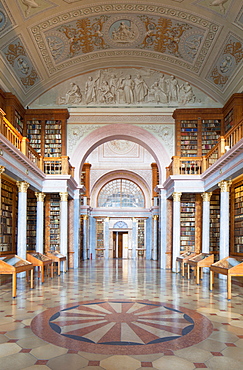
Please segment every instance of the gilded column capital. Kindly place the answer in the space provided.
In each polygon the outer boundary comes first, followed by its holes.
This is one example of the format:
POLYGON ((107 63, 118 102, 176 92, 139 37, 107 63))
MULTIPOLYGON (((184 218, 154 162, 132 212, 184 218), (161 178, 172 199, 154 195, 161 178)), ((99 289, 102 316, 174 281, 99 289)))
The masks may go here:
POLYGON ((5 167, 4 166, 0 166, 0 175, 5 171, 5 167))
POLYGON ((158 219, 158 215, 153 215, 153 219, 156 220, 158 219))
POLYGON ((18 188, 18 191, 23 193, 27 193, 27 189, 29 188, 29 183, 28 183, 25 181, 17 181, 16 184, 18 188))
POLYGON ((89 216, 88 218, 88 215, 83 215, 83 220, 88 220, 89 216))
POLYGON ((40 192, 35 192, 35 196, 36 196, 38 202, 44 202, 44 199, 46 195, 44 193, 40 192))
POLYGON ((65 201, 63 202, 68 201, 68 192, 61 192, 59 193, 61 201, 65 201))
POLYGON ((221 192, 229 192, 230 187, 232 183, 232 181, 230 180, 226 181, 225 179, 224 181, 220 181, 218 184, 218 185, 221 190, 221 192))
POLYGON ((203 202, 210 202, 210 199, 212 195, 212 192, 205 192, 201 194, 202 198, 203 198, 203 202))
POLYGON ((181 202, 180 201, 180 200, 182 193, 180 192, 175 192, 171 195, 173 196, 173 201, 181 202))

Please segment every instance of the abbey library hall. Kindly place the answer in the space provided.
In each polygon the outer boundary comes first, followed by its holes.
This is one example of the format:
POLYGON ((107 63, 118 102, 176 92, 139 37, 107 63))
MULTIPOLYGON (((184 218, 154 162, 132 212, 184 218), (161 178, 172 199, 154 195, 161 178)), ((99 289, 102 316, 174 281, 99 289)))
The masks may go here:
POLYGON ((0 0, 0 370, 192 370, 196 369, 243 370, 243 64, 243 9, 241 0, 128 0, 112 2, 101 0, 0 0))

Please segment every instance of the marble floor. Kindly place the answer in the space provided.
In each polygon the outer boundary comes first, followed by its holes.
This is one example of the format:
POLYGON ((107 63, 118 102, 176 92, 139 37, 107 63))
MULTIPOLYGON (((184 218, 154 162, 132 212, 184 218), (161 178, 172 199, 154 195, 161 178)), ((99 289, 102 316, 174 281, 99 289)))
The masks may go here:
POLYGON ((0 370, 38 369, 71 370, 85 369, 90 370, 127 370, 165 369, 181 370, 198 369, 243 370, 243 284, 232 284, 232 301, 227 301, 226 280, 216 278, 213 292, 209 292, 209 277, 207 272, 198 286, 194 279, 181 278, 180 274, 173 273, 159 269, 155 261, 146 261, 141 259, 136 261, 116 259, 106 261, 101 259, 82 262, 82 266, 78 269, 69 271, 53 278, 46 277, 43 284, 35 275, 35 287, 31 290, 23 277, 17 279, 17 298, 11 299, 11 278, 0 277, 0 370))

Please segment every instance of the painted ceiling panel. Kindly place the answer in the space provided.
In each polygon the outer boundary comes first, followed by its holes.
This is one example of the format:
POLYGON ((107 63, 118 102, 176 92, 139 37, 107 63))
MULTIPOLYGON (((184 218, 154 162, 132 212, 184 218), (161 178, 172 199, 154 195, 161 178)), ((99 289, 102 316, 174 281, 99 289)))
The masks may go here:
POLYGON ((15 94, 24 105, 29 105, 41 96, 60 84, 72 81, 85 74, 96 74, 105 69, 134 68, 152 69, 167 75, 174 75, 178 80, 185 81, 201 90, 203 94, 221 104, 225 103, 232 93, 242 91, 243 29, 243 9, 241 0, 189 0, 137 1, 105 2, 97 0, 90 5, 89 0, 10 0, 0 0, 0 53, 7 72, 0 77, 0 85, 15 94))

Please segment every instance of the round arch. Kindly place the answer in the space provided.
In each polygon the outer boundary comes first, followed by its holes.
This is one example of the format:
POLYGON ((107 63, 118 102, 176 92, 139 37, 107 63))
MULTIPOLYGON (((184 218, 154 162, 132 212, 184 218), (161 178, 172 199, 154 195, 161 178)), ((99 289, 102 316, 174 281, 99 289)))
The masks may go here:
POLYGON ((170 164, 170 158, 163 145, 154 135, 141 127, 130 124, 109 124, 95 130, 80 141, 70 157, 70 161, 75 168, 75 179, 79 185, 80 181, 80 177, 83 164, 90 153, 97 147, 106 142, 113 140, 126 140, 134 142, 145 148, 153 157, 158 167, 160 183, 165 182, 165 167, 170 164))
POLYGON ((121 178, 129 180, 133 182, 140 187, 144 195, 145 201, 145 208, 147 208, 151 206, 151 189, 149 189, 149 185, 139 175, 134 173, 131 171, 110 171, 97 180, 95 184, 93 186, 91 190, 91 207, 93 208, 97 207, 97 202, 100 190, 102 189, 104 185, 113 180, 121 178))

